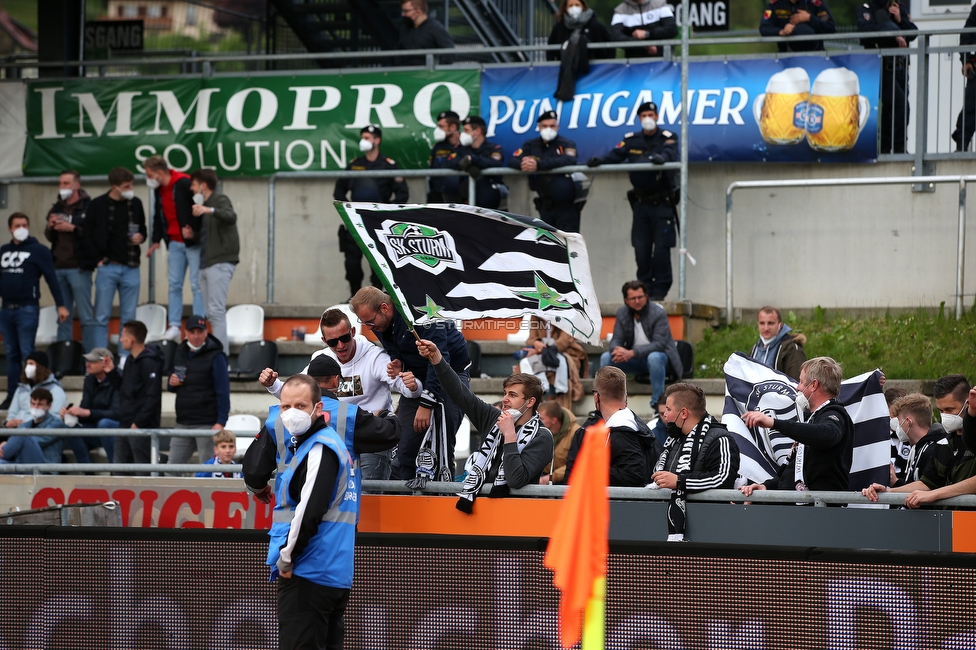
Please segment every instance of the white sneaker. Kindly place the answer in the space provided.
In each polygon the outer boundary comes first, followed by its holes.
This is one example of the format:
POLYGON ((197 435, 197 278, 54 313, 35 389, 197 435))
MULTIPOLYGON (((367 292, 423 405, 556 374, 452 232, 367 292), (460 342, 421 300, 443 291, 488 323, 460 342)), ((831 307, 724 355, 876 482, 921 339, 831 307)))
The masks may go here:
POLYGON ((165 332, 163 338, 179 342, 182 340, 182 334, 180 328, 175 326, 170 325, 165 332))

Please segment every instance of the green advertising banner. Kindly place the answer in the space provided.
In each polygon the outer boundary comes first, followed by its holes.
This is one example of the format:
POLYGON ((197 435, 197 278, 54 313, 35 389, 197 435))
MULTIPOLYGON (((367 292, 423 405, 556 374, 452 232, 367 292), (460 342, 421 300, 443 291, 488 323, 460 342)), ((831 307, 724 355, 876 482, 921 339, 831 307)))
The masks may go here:
POLYGON ((164 155, 172 168, 183 171, 212 166, 219 176, 266 176, 279 171, 317 171, 342 169, 359 154, 359 129, 371 123, 382 127, 381 153, 407 168, 427 167, 437 113, 451 109, 463 117, 478 109, 480 87, 478 70, 422 72, 377 72, 337 75, 293 75, 181 79, 91 79, 29 83, 27 91, 27 141, 24 163, 24 175, 57 175, 62 169, 73 168, 84 174, 102 174, 119 165, 142 173, 141 161, 154 154, 164 155))

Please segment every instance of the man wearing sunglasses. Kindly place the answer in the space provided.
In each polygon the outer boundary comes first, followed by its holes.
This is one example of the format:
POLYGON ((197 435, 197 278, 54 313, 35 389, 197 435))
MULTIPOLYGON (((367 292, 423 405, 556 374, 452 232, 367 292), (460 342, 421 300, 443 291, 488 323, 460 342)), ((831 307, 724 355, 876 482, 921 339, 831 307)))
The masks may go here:
MULTIPOLYGON (((418 398, 423 390, 421 382, 409 371, 400 373, 394 378, 388 377, 387 368, 391 359, 383 349, 357 333, 346 314, 336 308, 323 312, 319 325, 322 341, 328 347, 311 355, 313 360, 322 355, 328 355, 339 363, 341 370, 338 387, 333 390, 340 401, 355 404, 362 410, 375 413, 384 410, 393 411, 391 389, 408 398, 418 398)), ((363 453, 360 458, 360 471, 365 480, 389 480, 391 473, 392 449, 373 453, 363 453)), ((274 396, 280 397, 282 382, 275 371, 267 367, 258 379, 274 396)), ((301 374, 308 374, 310 369, 307 365, 301 374)))

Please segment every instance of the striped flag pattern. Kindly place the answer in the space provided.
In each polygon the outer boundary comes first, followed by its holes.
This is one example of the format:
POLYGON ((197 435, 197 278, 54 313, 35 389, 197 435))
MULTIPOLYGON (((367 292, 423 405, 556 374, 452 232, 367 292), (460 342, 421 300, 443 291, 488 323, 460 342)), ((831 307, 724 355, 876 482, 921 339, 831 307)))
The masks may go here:
POLYGON ((580 340, 599 345, 602 317, 593 284, 585 241, 580 234, 558 231, 537 219, 465 205, 399 205, 335 202, 336 209, 408 323, 420 323, 440 319, 512 318, 530 314, 542 317, 580 340))
MULTIPOLYGON (((778 474, 778 467, 787 463, 793 440, 775 430, 758 427, 750 431, 740 418, 748 410, 761 410, 779 420, 796 420, 798 416, 795 405, 796 385, 788 376, 765 366, 739 352, 731 355, 725 364, 726 394, 722 420, 735 439, 740 451, 740 475, 754 482, 763 482, 778 474)), ((876 370, 843 381, 838 401, 845 406, 855 425, 854 453, 850 477, 850 488, 858 490, 875 482, 887 484, 889 475, 890 450, 889 413, 880 382, 880 371, 876 370)))

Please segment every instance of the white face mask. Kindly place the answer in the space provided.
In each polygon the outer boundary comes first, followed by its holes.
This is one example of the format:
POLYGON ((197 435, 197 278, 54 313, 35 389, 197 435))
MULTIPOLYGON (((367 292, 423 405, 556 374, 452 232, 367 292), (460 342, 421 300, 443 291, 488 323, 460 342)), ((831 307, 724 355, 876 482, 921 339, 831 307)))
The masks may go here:
POLYGON ((557 135, 557 130, 552 128, 545 128, 540 130, 540 136, 544 141, 549 142, 555 139, 557 135))
POLYGON ((643 130, 648 131, 652 131, 656 128, 657 124, 656 119, 649 117, 641 119, 641 126, 643 130))
POLYGON ((910 444, 910 440, 908 435, 896 418, 892 418, 892 422, 895 426, 894 430, 897 437, 901 443, 906 444, 910 444))
POLYGON ((35 378, 37 368, 35 364, 29 364, 24 367, 24 372, 27 379, 31 380, 35 378))
POLYGON ((572 6, 567 9, 566 12, 571 18, 576 19, 582 14, 582 7, 578 6, 572 6))
POLYGON ((14 239, 19 242, 24 242, 29 236, 29 229, 25 227, 20 227, 15 229, 12 233, 14 239))
POLYGON ((198 192, 193 195, 192 200, 195 205, 203 205, 205 201, 205 198, 203 194, 198 192))
POLYGON ((305 433, 311 427, 311 414, 296 408, 291 408, 280 414, 283 426, 294 436, 299 436, 305 433))
POLYGON ((359 148, 361 152, 366 153, 370 152, 374 146, 372 142, 364 139, 361 139, 359 143, 359 148))
POLYGON ((74 190, 66 188, 59 189, 59 195, 62 200, 67 200, 74 194, 74 190))
POLYGON ((42 408, 37 408, 31 407, 29 410, 31 416, 33 420, 38 421, 42 419, 47 415, 48 411, 42 408))
POLYGON ((159 188, 160 184, 156 179, 152 178, 147 178, 146 181, 147 186, 151 189, 155 189, 159 188))
POLYGON ((134 190, 127 190, 125 191, 120 191, 122 199, 129 201, 133 199, 135 196, 134 190))
POLYGON ((945 430, 949 433, 954 433, 960 430, 963 424, 963 417, 960 415, 941 413, 941 422, 945 430))
POLYGON ((198 346, 194 346, 187 338, 187 344, 190 349, 194 352, 198 351, 204 347, 205 343, 198 346))
POLYGON ((438 126, 433 130, 433 135, 435 142, 440 142, 446 140, 447 136, 446 132, 438 126))
POLYGON ((472 146, 474 138, 470 133, 464 132, 459 135, 459 141, 462 146, 472 146))
POLYGON ((798 409, 801 416, 808 410, 810 405, 807 397, 802 392, 798 391, 795 399, 795 403, 798 409))

